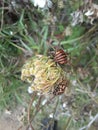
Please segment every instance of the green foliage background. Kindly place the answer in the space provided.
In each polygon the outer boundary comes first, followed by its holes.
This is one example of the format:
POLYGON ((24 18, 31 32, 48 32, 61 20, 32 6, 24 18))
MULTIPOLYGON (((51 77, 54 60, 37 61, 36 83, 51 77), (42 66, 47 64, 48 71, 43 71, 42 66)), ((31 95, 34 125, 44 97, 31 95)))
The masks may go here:
MULTIPOLYGON (((71 106, 72 111, 74 114, 76 110, 80 115, 80 109, 82 105, 85 106, 86 104, 88 109, 90 104, 96 105, 88 111, 92 111, 92 115, 96 115, 98 107, 98 25, 97 21, 94 25, 89 25, 85 21, 84 24, 79 24, 73 27, 71 25, 71 13, 83 5, 83 1, 74 0, 77 2, 71 1, 67 1, 65 4, 65 8, 60 8, 57 1, 53 0, 53 7, 50 9, 45 11, 39 8, 34 7, 33 3, 26 2, 21 2, 17 3, 16 1, 16 6, 12 7, 11 2, 6 0, 0 3, 0 15, 1 19, 0 20, 0 110, 9 109, 14 109, 17 104, 21 104, 27 108, 28 107, 28 103, 31 98, 27 91, 28 84, 22 82, 20 78, 21 72, 21 68, 26 60, 30 57, 39 54, 47 55, 51 47, 48 42, 51 38, 57 46, 60 41, 61 46, 63 46, 63 49, 69 53, 71 58, 72 66, 70 67, 66 66, 65 70, 67 69, 71 74, 69 78, 72 83, 75 79, 78 85, 74 86, 73 96, 75 94, 74 101, 74 105, 71 106), (62 34, 67 26, 71 27, 71 35, 67 36, 66 35, 61 39, 62 34), (53 20, 54 16, 58 19, 55 23, 53 20), (63 20, 59 20, 64 16, 63 20), (57 34, 59 37, 58 39, 57 34)), ((78 116, 80 120, 76 123, 71 119, 70 123, 67 127, 71 130, 73 128, 77 130, 84 125, 90 121, 85 117, 78 116), (86 122, 80 118, 85 118, 86 122)), ((63 125, 63 120, 67 123, 68 117, 61 117, 61 122, 63 125)), ((73 115, 76 117, 77 119, 77 115, 73 115)), ((62 129, 64 128, 62 124, 62 129)))

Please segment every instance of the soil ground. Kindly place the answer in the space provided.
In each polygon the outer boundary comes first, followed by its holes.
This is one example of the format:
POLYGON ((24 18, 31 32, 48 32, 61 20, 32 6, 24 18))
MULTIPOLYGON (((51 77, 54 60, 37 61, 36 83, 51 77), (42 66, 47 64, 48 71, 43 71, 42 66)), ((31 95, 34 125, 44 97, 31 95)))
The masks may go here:
POLYGON ((25 129, 27 128, 23 127, 23 123, 19 120, 23 117, 20 115, 24 113, 22 113, 24 110, 24 108, 19 106, 15 109, 17 110, 15 110, 12 112, 11 112, 7 110, 5 110, 5 112, 0 114, 1 115, 0 118, 0 130, 27 130, 25 129))

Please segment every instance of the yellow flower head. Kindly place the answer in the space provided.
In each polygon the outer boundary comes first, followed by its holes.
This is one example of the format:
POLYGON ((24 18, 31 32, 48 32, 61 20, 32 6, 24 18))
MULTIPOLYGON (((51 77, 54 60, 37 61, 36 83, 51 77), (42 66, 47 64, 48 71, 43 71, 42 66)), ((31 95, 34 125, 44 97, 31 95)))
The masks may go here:
POLYGON ((54 86, 60 82, 63 77, 63 79, 65 78, 64 74, 65 76, 64 72, 60 66, 57 66, 55 62, 50 57, 42 55, 36 55, 36 56, 28 60, 24 65, 21 72, 21 80, 26 81, 29 83, 30 83, 30 87, 32 90, 33 91, 38 91, 42 93, 43 94, 47 93, 52 92, 54 86))

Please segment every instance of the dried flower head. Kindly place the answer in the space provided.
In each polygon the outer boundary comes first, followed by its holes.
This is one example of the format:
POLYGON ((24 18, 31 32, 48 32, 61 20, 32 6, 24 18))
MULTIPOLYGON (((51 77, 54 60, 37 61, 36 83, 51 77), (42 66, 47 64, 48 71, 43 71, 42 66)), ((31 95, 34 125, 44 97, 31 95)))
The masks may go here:
POLYGON ((28 60, 24 65, 21 72, 21 79, 24 81, 26 81, 31 84, 30 85, 29 90, 30 88, 30 94, 32 89, 32 91, 37 91, 42 93, 43 94, 48 93, 53 91, 54 87, 54 85, 55 87, 57 83, 58 85, 60 81, 61 82, 62 79, 66 79, 65 76, 65 74, 61 67, 56 65, 56 64, 50 57, 41 55, 38 55, 28 60))

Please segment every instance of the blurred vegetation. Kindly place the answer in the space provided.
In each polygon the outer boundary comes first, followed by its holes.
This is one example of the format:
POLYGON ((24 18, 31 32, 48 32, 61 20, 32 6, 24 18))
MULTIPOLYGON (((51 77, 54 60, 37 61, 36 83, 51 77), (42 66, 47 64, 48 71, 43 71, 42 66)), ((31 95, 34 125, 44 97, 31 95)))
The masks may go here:
MULTIPOLYGON (((63 1, 63 5, 60 1, 53 0, 53 7, 48 10, 43 10, 39 8, 34 6, 30 1, 26 1, 22 0, 21 2, 17 0, 2 0, 0 3, 0 64, 0 110, 9 109, 13 109, 19 104, 23 105, 27 110, 30 98, 31 100, 31 95, 28 94, 27 90, 28 84, 21 81, 20 77, 21 75, 21 69, 24 63, 28 58, 33 56, 37 54, 49 55, 49 51, 51 50, 50 40, 55 42, 52 44, 58 46, 58 42, 66 52, 68 52, 71 58, 71 66, 65 65, 64 69, 68 72, 68 76, 70 81, 71 91, 69 95, 65 94, 59 97, 58 96, 54 98, 53 102, 45 105, 40 104, 45 100, 43 96, 40 102, 38 94, 35 97, 35 101, 38 102, 41 107, 41 112, 43 113, 38 113, 35 119, 35 123, 40 122, 45 116, 48 117, 50 113, 53 113, 55 119, 57 117, 59 128, 61 130, 78 130, 84 126, 86 126, 90 121, 90 117, 94 117, 98 112, 98 51, 98 21, 95 17, 94 25, 85 21, 88 19, 84 19, 83 23, 79 23, 74 26, 71 25, 72 21, 71 13, 79 9, 83 8, 85 2, 77 0, 63 1), (65 102, 66 106, 67 107, 61 108, 65 102), (56 105, 57 101, 59 103, 56 105), (66 113, 69 112, 69 114, 66 113)), ((36 116, 36 110, 37 106, 32 105, 31 115, 35 113, 36 116)), ((39 123, 39 130, 41 124, 39 123)), ((95 0, 95 4, 97 4, 95 0)))

